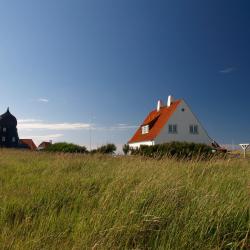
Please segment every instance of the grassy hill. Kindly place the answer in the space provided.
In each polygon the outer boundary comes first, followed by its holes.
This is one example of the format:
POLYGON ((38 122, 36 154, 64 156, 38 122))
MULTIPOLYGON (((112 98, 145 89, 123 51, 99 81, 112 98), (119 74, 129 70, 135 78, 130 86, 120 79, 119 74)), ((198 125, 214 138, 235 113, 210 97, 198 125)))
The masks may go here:
POLYGON ((138 157, 123 157, 70 155, 28 152, 11 150, 0 150, 0 249, 7 249, 138 249, 250 249, 249 219, 250 181, 250 162, 242 160, 231 160, 204 162, 178 162, 174 160, 149 160, 138 157))

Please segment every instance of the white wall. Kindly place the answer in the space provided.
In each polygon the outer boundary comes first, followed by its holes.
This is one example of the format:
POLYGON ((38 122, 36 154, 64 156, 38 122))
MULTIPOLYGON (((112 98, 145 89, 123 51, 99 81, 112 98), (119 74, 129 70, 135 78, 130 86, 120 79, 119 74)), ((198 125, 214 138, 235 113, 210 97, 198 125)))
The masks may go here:
POLYGON ((207 133, 193 113, 191 111, 187 104, 186 104, 184 100, 182 100, 180 104, 178 106, 176 110, 169 120, 162 129, 160 133, 155 139, 155 144, 159 144, 167 142, 176 141, 181 141, 199 143, 211 144, 210 138, 209 137, 207 133), (170 124, 177 124, 177 134, 169 134, 168 131, 168 125, 170 124), (190 124, 191 125, 198 125, 198 134, 190 134, 189 129, 190 124), (181 110, 184 109, 184 111, 181 110))
POLYGON ((154 145, 154 141, 145 141, 143 142, 131 143, 128 145, 132 148, 138 148, 142 145, 146 145, 150 146, 154 145))

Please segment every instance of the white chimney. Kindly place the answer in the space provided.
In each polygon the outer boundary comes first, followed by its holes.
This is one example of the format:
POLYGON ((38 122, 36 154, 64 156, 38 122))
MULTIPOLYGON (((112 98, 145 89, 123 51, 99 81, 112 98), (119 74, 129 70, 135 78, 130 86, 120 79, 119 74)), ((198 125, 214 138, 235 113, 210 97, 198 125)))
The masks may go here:
POLYGON ((172 103, 174 100, 173 96, 170 95, 168 96, 167 107, 170 107, 172 103))
POLYGON ((159 112, 162 106, 162 101, 160 100, 158 100, 157 105, 157 112, 159 112))

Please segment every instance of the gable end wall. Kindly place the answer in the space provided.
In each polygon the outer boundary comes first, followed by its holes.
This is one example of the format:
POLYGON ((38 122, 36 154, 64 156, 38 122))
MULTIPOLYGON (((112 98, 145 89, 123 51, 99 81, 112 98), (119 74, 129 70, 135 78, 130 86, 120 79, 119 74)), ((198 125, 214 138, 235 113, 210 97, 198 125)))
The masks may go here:
POLYGON ((189 142, 200 143, 211 144, 211 140, 207 133, 199 121, 192 112, 189 107, 185 102, 183 99, 181 102, 174 113, 162 129, 160 133, 155 139, 155 144, 159 144, 174 141, 189 142), (168 132, 168 128, 169 124, 177 124, 177 134, 169 134, 168 132), (189 129, 190 124, 191 125, 198 125, 198 134, 190 134, 189 129), (182 110, 184 107, 184 113, 182 110))

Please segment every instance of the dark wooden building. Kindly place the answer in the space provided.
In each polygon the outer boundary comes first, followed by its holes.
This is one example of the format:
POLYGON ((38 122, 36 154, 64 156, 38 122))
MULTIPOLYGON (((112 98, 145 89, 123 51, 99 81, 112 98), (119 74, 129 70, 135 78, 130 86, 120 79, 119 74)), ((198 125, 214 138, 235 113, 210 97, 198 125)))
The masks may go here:
POLYGON ((0 116, 0 147, 16 148, 19 147, 19 139, 17 129, 17 120, 11 113, 10 114, 9 107, 6 112, 0 116))

